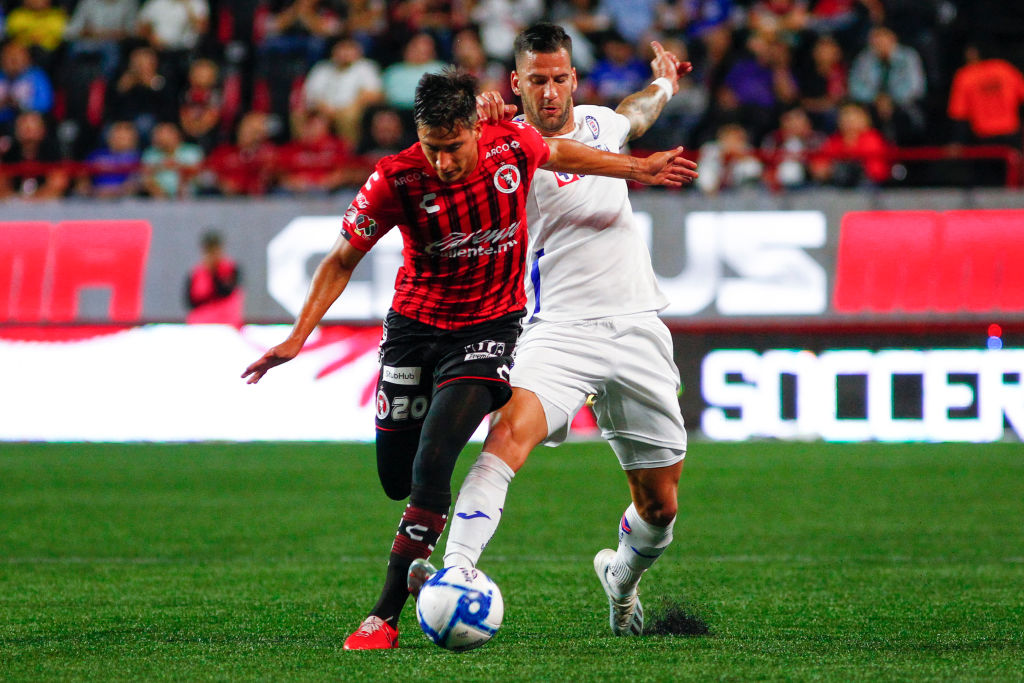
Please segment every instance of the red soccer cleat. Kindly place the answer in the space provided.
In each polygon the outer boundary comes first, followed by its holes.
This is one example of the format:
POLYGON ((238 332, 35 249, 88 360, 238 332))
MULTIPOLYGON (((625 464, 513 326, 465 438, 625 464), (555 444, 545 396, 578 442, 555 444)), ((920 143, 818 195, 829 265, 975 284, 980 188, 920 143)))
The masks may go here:
POLYGON ((351 650, 393 649, 398 647, 398 631, 378 616, 369 616, 362 623, 358 630, 347 637, 342 649, 351 650))

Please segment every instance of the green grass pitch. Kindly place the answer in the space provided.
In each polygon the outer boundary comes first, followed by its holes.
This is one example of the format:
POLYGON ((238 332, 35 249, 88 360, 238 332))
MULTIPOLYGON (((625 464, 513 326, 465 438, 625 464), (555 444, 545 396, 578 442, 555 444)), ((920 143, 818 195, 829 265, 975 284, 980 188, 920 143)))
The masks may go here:
MULTIPOLYGON (((327 444, 61 445, 0 445, 0 680, 665 681, 696 680, 1024 680, 1024 448, 1019 444, 976 445, 693 444, 684 470, 674 544, 640 585, 650 625, 682 612, 709 629, 705 635, 648 635, 638 639, 615 639, 607 628, 607 605, 590 565, 595 551, 615 544, 617 520, 629 500, 624 478, 605 444, 574 444, 538 451, 512 484, 502 527, 480 564, 502 587, 507 610, 502 630, 484 648, 462 655, 441 651, 420 634, 410 602, 401 621, 401 650, 384 652, 344 652, 341 643, 375 601, 402 504, 386 500, 377 484, 372 446, 327 444)), ((472 460, 472 446, 459 462, 456 485, 472 460)))

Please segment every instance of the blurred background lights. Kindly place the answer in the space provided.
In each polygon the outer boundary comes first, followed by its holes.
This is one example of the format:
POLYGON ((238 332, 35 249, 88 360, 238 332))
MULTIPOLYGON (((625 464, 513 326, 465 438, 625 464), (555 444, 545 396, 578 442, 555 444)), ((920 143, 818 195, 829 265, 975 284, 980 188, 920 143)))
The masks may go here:
POLYGON ((1000 325, 994 323, 989 325, 988 330, 987 348, 991 350, 998 350, 1002 348, 1002 340, 1001 338, 1002 330, 1000 325))

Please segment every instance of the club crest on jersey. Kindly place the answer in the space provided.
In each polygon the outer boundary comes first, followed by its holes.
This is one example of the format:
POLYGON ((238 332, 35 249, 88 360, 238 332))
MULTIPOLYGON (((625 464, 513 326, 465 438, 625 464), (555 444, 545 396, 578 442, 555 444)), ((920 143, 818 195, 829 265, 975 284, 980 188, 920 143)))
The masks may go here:
POLYGON ((521 183, 521 178, 519 170, 515 165, 509 164, 504 164, 495 172, 493 180, 495 187, 501 192, 507 194, 515 192, 519 187, 521 183))
POLYGON ((592 135, 595 140, 599 137, 600 132, 600 128, 596 118, 588 114, 585 118, 585 123, 592 135))
POLYGON ((365 214, 359 214, 355 217, 354 226, 354 230, 356 234, 364 238, 369 238, 374 236, 377 232, 377 224, 375 220, 365 214))

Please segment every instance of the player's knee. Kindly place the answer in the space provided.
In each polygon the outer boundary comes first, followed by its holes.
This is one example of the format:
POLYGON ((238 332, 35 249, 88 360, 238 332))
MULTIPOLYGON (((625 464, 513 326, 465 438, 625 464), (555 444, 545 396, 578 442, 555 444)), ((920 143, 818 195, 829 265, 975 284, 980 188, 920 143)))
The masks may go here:
POLYGON ((654 526, 665 527, 671 524, 677 515, 678 507, 676 496, 653 496, 634 504, 640 517, 646 522, 654 526))
POLYGON ((411 489, 411 483, 407 478, 390 477, 381 473, 379 479, 385 493, 391 500, 403 500, 409 497, 411 489))
POLYGON ((531 449, 536 444, 530 443, 529 439, 524 437, 520 428, 510 416, 499 415, 490 426, 484 447, 485 451, 493 454, 500 458, 516 473, 525 462, 531 449))

